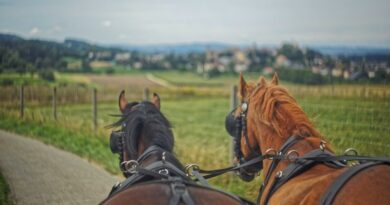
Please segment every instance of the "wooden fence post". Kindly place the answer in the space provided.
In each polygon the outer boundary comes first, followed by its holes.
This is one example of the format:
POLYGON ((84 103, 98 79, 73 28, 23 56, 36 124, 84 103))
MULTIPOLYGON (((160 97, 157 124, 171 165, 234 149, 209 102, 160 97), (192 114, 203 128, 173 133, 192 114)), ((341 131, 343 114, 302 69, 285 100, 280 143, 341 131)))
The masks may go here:
POLYGON ((230 102, 230 108, 231 110, 237 107, 237 86, 235 85, 233 85, 231 89, 230 102))
MULTIPOLYGON (((236 85, 233 85, 231 89, 230 100, 230 110, 232 110, 236 108, 237 106, 237 90, 238 90, 236 85)), ((231 142, 229 154, 229 160, 231 163, 234 159, 234 142, 235 144, 234 140, 231 140, 231 142)))
POLYGON ((24 88, 23 84, 20 88, 20 118, 23 118, 24 116, 24 88))
POLYGON ((53 117, 56 121, 57 119, 57 105, 56 101, 57 95, 57 90, 55 86, 53 89, 52 104, 53 117))
POLYGON ((147 88, 145 88, 143 92, 143 99, 144 101, 148 101, 149 99, 149 89, 147 88))
POLYGON ((97 129, 97 125, 98 127, 97 118, 97 90, 95 87, 93 90, 92 100, 93 104, 93 110, 92 108, 93 116, 93 128, 96 133, 97 129))

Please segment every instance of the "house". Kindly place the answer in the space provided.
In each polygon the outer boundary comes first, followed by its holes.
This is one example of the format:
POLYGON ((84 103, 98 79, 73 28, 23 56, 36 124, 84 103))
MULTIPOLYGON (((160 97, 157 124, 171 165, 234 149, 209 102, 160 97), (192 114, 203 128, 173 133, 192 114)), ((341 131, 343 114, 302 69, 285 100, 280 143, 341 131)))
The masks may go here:
POLYGON ((275 62, 275 66, 278 67, 290 67, 291 65, 291 61, 284 55, 278 55, 276 58, 275 62))
POLYGON ((321 72, 321 68, 318 66, 312 66, 312 73, 317 74, 319 74, 321 72))
POLYGON ((354 73, 350 76, 350 80, 357 80, 363 78, 367 78, 368 76, 367 77, 367 72, 363 71, 358 71, 354 73))
POLYGON ((96 52, 95 55, 95 59, 98 60, 112 60, 112 53, 109 51, 103 51, 99 52, 96 52))
POLYGON ((369 78, 375 78, 376 74, 377 73, 373 70, 369 70, 367 73, 369 78))
POLYGON ((336 77, 340 77, 344 74, 343 73, 342 69, 337 68, 333 68, 331 72, 332 76, 336 77))
POLYGON ((131 54, 127 52, 123 53, 117 53, 114 58, 116 62, 122 63, 124 62, 128 62, 130 60, 131 56, 131 54))
POLYGON ((143 66, 144 65, 140 62, 134 62, 133 65, 134 68, 137 69, 141 69, 143 66))
POLYGON ((275 72, 273 68, 268 66, 269 67, 264 67, 263 70, 263 74, 266 75, 271 75, 275 72))
POLYGON ((330 69, 328 68, 323 68, 320 70, 320 74, 323 76, 328 76, 330 72, 330 69))
POLYGON ((345 79, 349 79, 351 75, 351 72, 348 70, 344 70, 343 74, 343 78, 345 79))

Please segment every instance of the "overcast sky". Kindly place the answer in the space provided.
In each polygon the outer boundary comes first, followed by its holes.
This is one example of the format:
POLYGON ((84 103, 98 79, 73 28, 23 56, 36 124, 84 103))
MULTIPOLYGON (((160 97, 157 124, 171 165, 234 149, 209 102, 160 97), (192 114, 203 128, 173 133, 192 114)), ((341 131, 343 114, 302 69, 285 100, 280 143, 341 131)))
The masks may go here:
POLYGON ((108 44, 116 43, 137 44, 183 43, 200 42, 220 42, 236 44, 279 44, 285 41, 292 41, 302 44, 337 44, 390 46, 390 0, 238 0, 234 1, 224 0, 128 0, 0 0, 0 32, 7 32, 21 35, 28 38, 42 38, 62 41, 66 37, 83 39, 93 42, 108 44))

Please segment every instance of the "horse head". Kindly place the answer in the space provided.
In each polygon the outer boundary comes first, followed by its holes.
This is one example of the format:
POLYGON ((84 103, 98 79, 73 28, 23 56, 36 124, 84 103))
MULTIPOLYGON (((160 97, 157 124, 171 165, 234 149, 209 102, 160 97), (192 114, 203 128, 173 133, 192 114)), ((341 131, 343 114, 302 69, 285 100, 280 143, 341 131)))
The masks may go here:
MULTIPOLYGON (((247 159, 257 155, 265 155, 267 151, 276 150, 291 136, 296 135, 303 137, 313 136, 320 137, 319 132, 315 130, 311 122, 292 96, 283 87, 279 86, 279 79, 276 73, 268 83, 262 75, 257 82, 253 82, 247 83, 241 74, 239 84, 239 94, 241 105, 237 107, 230 118, 234 118, 236 122, 241 122, 242 128, 237 132, 239 148, 238 146, 236 153, 241 153, 241 159, 247 159)), ((253 173, 269 166, 270 163, 267 159, 258 169, 244 170, 239 174, 243 176, 253 173)), ((240 177, 247 181, 253 179, 253 177, 240 177)), ((228 131, 232 126, 226 125, 228 131)), ((230 129, 231 136, 232 134, 232 129, 230 129)))
POLYGON ((172 153, 174 143, 174 139, 170 123, 160 111, 161 104, 158 94, 154 93, 151 101, 133 102, 128 102, 125 97, 125 93, 123 90, 119 96, 119 109, 122 113, 119 121, 111 125, 113 127, 121 127, 120 131, 114 132, 111 135, 110 141, 111 151, 119 154, 120 162, 122 168, 122 163, 138 159, 149 147, 154 146, 162 149, 167 152, 172 153))

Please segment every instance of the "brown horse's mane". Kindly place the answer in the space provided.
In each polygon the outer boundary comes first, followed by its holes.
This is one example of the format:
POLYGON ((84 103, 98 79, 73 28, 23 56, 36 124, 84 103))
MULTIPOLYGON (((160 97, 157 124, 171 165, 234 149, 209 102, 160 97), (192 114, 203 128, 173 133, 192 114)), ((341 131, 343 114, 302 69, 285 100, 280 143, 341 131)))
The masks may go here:
POLYGON ((248 93, 252 93, 250 97, 251 103, 255 103, 255 121, 260 120, 257 122, 263 124, 280 137, 285 138, 289 137, 293 135, 298 135, 304 137, 309 137, 322 138, 322 135, 315 129, 313 124, 294 98, 290 95, 286 89, 280 86, 272 81, 271 83, 266 82, 264 78, 260 78, 259 83, 256 84, 252 83, 247 85, 248 93))

